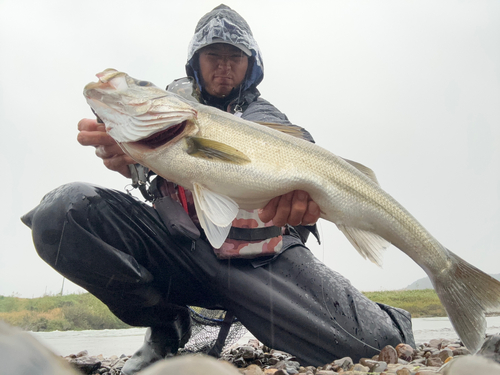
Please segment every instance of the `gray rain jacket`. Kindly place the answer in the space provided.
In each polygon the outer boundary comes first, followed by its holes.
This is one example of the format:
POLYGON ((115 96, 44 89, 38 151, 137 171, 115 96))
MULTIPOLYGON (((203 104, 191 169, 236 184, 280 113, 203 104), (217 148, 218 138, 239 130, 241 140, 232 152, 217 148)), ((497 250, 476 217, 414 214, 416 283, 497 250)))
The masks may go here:
MULTIPOLYGON (((269 102, 261 98, 257 86, 262 80, 264 76, 264 66, 261 53, 257 43, 247 22, 235 11, 225 5, 221 4, 202 17, 196 26, 194 34, 188 48, 188 61, 186 65, 186 72, 188 76, 194 77, 202 94, 201 102, 231 113, 242 112, 242 118, 250 121, 279 123, 284 124, 291 124, 286 115, 281 112, 269 102), (226 43, 251 52, 249 59, 249 68, 241 89, 235 89, 224 99, 215 98, 204 92, 200 80, 198 60, 198 53, 201 48, 215 43, 226 43)), ((313 138, 307 131, 303 130, 304 138, 309 141, 313 142, 313 138)))

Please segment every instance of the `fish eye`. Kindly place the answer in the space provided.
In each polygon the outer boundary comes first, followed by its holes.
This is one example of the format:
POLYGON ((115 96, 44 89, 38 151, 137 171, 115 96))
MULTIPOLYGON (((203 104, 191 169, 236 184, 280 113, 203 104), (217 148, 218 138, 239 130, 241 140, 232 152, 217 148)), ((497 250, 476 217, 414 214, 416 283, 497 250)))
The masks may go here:
POLYGON ((150 86, 151 84, 150 82, 146 81, 137 81, 137 85, 142 86, 150 86))

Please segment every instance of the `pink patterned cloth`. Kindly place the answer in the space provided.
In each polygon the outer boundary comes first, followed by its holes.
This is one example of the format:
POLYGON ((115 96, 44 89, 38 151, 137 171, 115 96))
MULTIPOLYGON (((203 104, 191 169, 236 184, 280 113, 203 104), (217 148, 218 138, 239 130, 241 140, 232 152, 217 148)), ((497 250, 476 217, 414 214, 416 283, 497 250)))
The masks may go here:
MULTIPOLYGON (((238 258, 252 258, 273 255, 282 251, 282 235, 264 240, 252 241, 246 241, 227 238, 220 249, 214 249, 216 256, 221 259, 238 258)), ((236 217, 232 223, 232 227, 243 228, 257 228, 273 226, 272 221, 265 223, 260 220, 258 214, 258 210, 253 210, 249 211, 240 209, 236 217)))
MULTIPOLYGON (((241 258, 253 258, 273 255, 282 252, 282 235, 268 239, 255 241, 238 240, 227 238, 219 250, 214 248, 215 255, 220 259, 241 258)), ((255 228, 268 227, 273 225, 272 221, 265 223, 260 220, 258 214, 258 210, 253 210, 249 211, 240 209, 232 224, 233 227, 242 228, 255 228)), ((160 191, 163 196, 168 196, 182 205, 182 194, 179 194, 179 188, 176 184, 162 179, 160 186, 160 191)), ((185 200, 187 212, 195 224, 201 228, 197 217, 192 193, 188 190, 184 190, 185 200)))

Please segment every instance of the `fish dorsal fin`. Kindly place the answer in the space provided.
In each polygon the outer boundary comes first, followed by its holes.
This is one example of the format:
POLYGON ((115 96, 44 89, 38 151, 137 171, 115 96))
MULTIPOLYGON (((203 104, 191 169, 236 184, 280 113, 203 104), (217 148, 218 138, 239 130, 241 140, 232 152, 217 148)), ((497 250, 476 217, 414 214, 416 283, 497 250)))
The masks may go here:
POLYGON ((281 132, 301 139, 305 139, 304 129, 299 126, 291 124, 284 124, 265 122, 256 122, 256 123, 267 127, 281 132))
POLYGON ((373 170, 359 163, 348 159, 342 158, 345 161, 357 169, 369 178, 378 185, 379 185, 377 178, 373 170))
POLYGON ((237 164, 245 164, 251 161, 247 156, 233 147, 220 142, 204 138, 196 137, 187 137, 186 141, 188 145, 187 153, 192 156, 208 159, 215 159, 226 162, 237 164))
POLYGON ((364 258, 369 260, 381 267, 382 265, 382 252, 391 244, 381 237, 373 233, 356 228, 343 225, 337 225, 340 231, 346 236, 349 241, 364 258))
POLYGON ((232 222, 235 218, 239 209, 238 205, 230 198, 226 196, 218 194, 208 189, 197 183, 194 183, 193 195, 197 215, 204 230, 211 244, 214 248, 220 248, 226 239, 231 227, 232 222))

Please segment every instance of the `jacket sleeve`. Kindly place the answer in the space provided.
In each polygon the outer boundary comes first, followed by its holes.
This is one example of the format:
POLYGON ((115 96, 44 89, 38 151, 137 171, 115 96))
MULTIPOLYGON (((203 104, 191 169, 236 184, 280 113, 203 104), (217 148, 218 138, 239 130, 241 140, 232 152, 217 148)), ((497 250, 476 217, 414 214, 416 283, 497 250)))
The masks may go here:
MULTIPOLYGON (((293 126, 298 126, 292 124, 289 120, 285 114, 280 111, 274 106, 269 102, 259 97, 258 99, 249 104, 245 111, 243 113, 242 118, 249 121, 258 122, 267 122, 272 123, 285 124, 293 126)), ((301 127, 300 127, 303 134, 304 139, 314 143, 314 139, 308 131, 301 127)))

